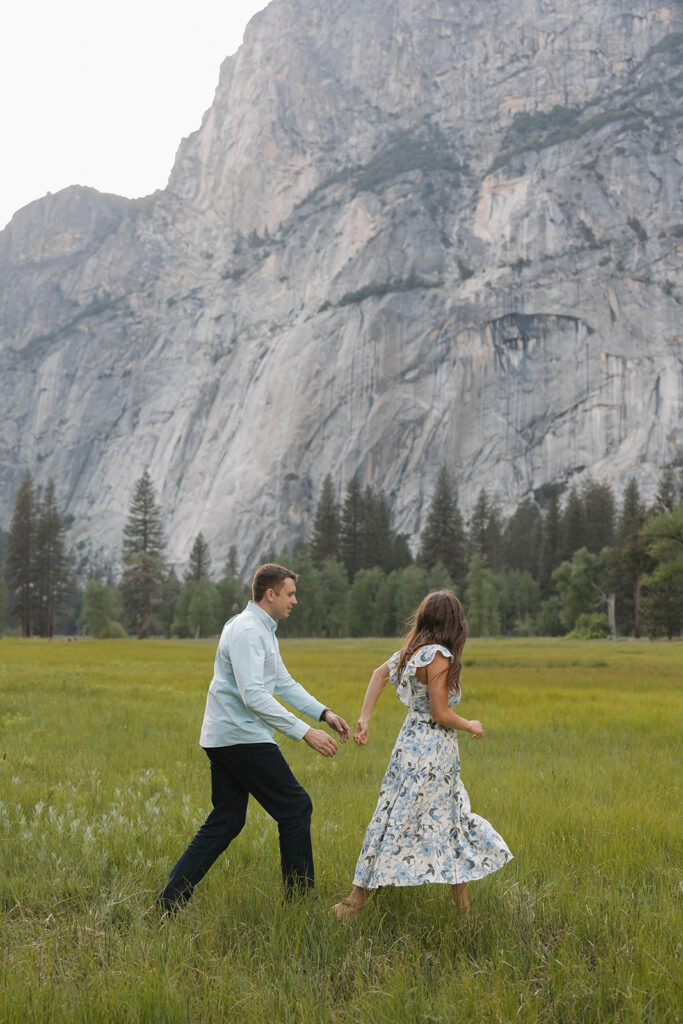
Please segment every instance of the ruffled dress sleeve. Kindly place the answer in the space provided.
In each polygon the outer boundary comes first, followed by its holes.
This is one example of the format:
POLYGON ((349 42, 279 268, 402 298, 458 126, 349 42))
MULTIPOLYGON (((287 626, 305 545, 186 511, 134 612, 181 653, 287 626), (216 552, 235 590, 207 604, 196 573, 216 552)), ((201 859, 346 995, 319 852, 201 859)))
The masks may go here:
POLYGON ((404 668, 400 680, 398 676, 398 665, 400 657, 400 650, 392 655, 388 662, 390 673, 390 681, 395 688, 398 697, 405 706, 410 707, 413 695, 413 690, 416 685, 424 690, 424 684, 418 683, 416 679, 416 670, 430 664, 438 651, 449 658, 453 658, 451 652, 446 648, 437 644, 431 644, 420 648, 410 659, 404 668))
POLYGON ((401 652, 400 650, 393 653, 387 662, 389 670, 389 681, 394 688, 397 688, 399 682, 398 675, 398 666, 401 652))
POLYGON ((445 647, 438 644, 430 644, 421 648, 416 652, 411 661, 416 669, 422 668, 431 663, 438 652, 452 660, 453 654, 445 647))

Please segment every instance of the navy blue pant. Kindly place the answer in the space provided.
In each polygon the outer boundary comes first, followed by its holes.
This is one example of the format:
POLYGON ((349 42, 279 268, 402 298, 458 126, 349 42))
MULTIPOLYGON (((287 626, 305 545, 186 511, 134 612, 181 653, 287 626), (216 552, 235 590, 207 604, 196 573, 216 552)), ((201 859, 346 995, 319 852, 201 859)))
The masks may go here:
POLYGON ((165 909, 172 910, 189 899, 195 886, 244 826, 250 793, 278 823, 282 875, 287 895, 313 887, 314 873, 310 831, 312 804, 309 796, 296 779, 276 743, 253 743, 205 749, 211 764, 211 796, 213 809, 171 872, 169 879, 157 902, 165 909))

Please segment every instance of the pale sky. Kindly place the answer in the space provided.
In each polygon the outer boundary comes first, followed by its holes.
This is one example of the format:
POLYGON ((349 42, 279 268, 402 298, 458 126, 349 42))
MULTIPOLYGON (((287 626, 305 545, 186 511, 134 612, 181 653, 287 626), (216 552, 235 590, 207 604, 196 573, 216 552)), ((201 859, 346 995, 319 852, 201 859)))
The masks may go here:
POLYGON ((199 127, 203 113, 212 102, 222 60, 239 48, 247 21, 268 2, 261 0, 119 0, 115 5, 91 0, 22 0, 4 3, 0 21, 0 230, 16 210, 33 200, 75 183, 134 198, 165 187, 180 139, 199 127))

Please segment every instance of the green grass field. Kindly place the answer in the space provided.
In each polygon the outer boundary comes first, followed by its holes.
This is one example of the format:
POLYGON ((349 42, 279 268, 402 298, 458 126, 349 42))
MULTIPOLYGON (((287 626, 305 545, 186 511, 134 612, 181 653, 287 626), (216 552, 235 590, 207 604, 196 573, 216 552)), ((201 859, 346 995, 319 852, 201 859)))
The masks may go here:
MULTIPOLYGON (((382 890, 359 918, 340 926, 330 914, 330 906, 348 890, 359 848, 404 710, 390 690, 381 698, 365 749, 348 744, 329 762, 304 745, 281 740, 285 755, 314 800, 315 894, 287 908, 281 901, 276 826, 252 800, 245 829, 207 876, 186 911, 164 926, 143 913, 209 808, 208 762, 197 743, 215 643, 5 640, 0 641, 0 884, 2 944, 0 1022, 19 1021, 364 1022, 672 1022, 680 1019, 680 806, 676 786, 681 700, 681 645, 535 640, 474 640, 466 645, 461 713, 482 720, 487 733, 480 743, 461 735, 462 774, 475 811, 492 821, 517 858, 503 870, 469 887, 473 914, 464 920, 450 906, 446 886, 382 890)), ((289 670, 317 696, 355 723, 370 671, 393 651, 391 640, 300 641, 280 645, 289 670)))

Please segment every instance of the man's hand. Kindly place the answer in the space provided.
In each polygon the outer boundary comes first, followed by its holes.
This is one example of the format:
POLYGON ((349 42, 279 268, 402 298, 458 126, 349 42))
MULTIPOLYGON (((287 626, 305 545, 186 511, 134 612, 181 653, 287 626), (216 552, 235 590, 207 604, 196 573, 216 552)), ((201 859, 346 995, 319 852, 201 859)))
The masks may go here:
POLYGON ((326 709, 323 715, 323 721, 338 733, 340 742, 344 743, 350 738, 350 727, 344 719, 337 715, 330 709, 326 709))
POLYGON ((359 719, 357 723, 354 738, 355 743, 358 745, 364 745, 368 742, 369 734, 369 723, 363 719, 359 719))
POLYGON ((337 751, 337 744, 335 740, 325 732, 319 729, 309 728, 303 738, 306 743, 324 757, 333 757, 337 751))

